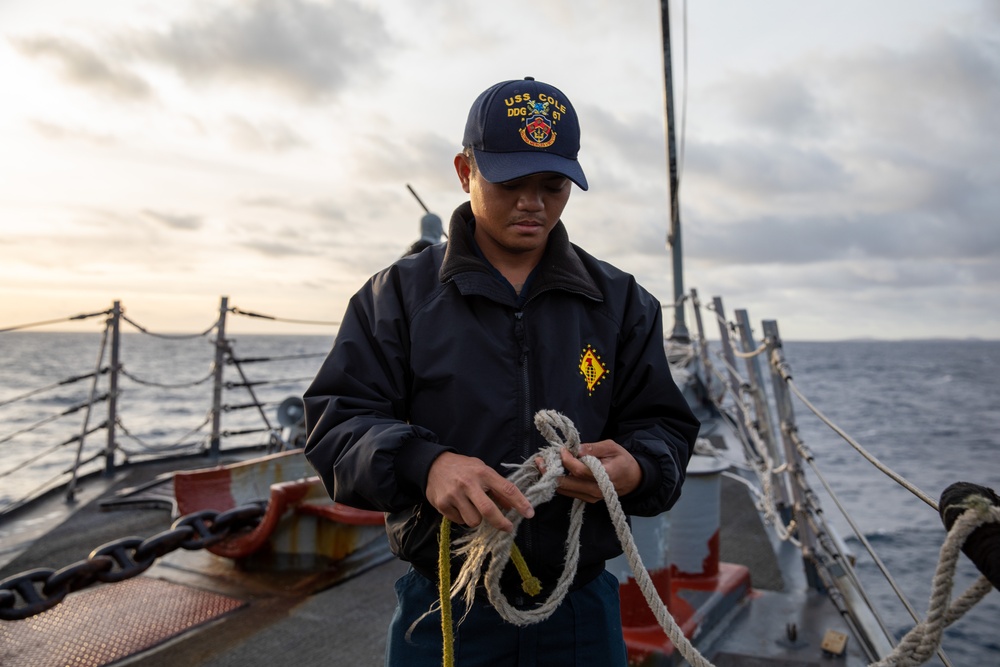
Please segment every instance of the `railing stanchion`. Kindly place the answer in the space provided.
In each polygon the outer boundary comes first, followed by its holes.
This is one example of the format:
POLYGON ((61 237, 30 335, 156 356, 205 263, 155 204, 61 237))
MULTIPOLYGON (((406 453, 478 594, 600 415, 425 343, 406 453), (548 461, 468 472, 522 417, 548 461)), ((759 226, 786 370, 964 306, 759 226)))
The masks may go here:
POLYGON ((720 340, 723 354, 727 367, 727 373, 731 395, 738 401, 740 394, 740 380, 735 371, 736 361, 732 346, 731 334, 728 327, 725 319, 724 308, 721 297, 713 297, 713 309, 715 313, 720 332, 720 340))
MULTIPOLYGON (((776 444, 768 400, 765 392, 762 373, 757 355, 746 358, 746 365, 757 421, 757 430, 768 451, 768 455, 775 467, 779 467, 784 459, 776 444)), ((743 345, 743 353, 749 353, 755 351, 757 347, 752 332, 747 311, 739 308, 735 313, 738 328, 743 345)), ((785 522, 790 518, 786 515, 790 506, 788 491, 783 479, 772 471, 768 471, 772 478, 772 485, 775 495, 774 501, 785 522)))
POLYGON ((109 322, 111 333, 111 354, 109 374, 108 409, 107 422, 107 443, 105 453, 105 476, 113 476, 115 469, 116 433, 118 386, 120 367, 120 327, 122 311, 121 302, 116 300, 113 304, 112 312, 109 322))
POLYGON ((692 288, 690 291, 691 302, 696 324, 697 336, 697 340, 699 351, 699 355, 704 373, 706 392, 711 395, 712 376, 708 370, 710 366, 708 355, 708 347, 701 312, 701 306, 696 288, 692 288))
POLYGON ((212 405, 212 428, 210 444, 210 454, 212 458, 218 458, 220 453, 221 433, 221 407, 223 383, 223 375, 226 352, 228 348, 228 342, 225 337, 226 321, 228 310, 228 296, 222 296, 220 303, 219 316, 216 333, 213 388, 212 405))
POLYGON ((816 589, 822 589, 823 585, 812 558, 817 552, 817 536, 809 519, 809 501, 804 490, 808 485, 804 478, 805 473, 802 464, 802 458, 795 443, 796 426, 790 392, 785 382, 785 375, 788 371, 784 360, 782 342, 779 334, 777 322, 773 320, 764 320, 761 325, 767 344, 769 365, 783 447, 786 459, 793 503, 792 510, 796 524, 797 536, 803 547, 803 560, 808 583, 816 589))

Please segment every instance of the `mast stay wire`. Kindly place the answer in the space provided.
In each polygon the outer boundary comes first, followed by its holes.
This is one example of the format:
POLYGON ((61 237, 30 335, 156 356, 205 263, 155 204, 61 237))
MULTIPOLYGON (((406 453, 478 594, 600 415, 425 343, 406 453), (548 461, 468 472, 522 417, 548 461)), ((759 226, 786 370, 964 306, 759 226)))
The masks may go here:
POLYGON ((787 372, 787 368, 779 368, 782 377, 786 384, 808 409, 849 444, 873 465, 887 476, 938 512, 939 508, 937 503, 915 485, 894 471, 867 450, 842 429, 833 422, 803 395, 787 372))

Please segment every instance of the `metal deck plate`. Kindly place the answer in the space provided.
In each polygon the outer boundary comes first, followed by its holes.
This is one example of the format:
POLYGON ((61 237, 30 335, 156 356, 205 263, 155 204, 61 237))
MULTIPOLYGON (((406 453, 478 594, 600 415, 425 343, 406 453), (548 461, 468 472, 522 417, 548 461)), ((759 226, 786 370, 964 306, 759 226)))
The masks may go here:
POLYGON ((0 622, 0 664, 7 666, 44 667, 95 667, 108 664, 157 645, 189 629, 244 606, 245 601, 147 577, 138 577, 118 583, 104 584, 72 594, 54 608, 26 620, 0 622))

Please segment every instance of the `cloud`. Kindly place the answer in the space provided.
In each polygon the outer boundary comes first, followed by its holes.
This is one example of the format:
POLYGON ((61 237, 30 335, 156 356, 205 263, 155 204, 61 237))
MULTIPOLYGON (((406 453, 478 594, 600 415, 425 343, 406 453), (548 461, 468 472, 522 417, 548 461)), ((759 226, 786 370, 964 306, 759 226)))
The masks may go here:
POLYGON ((261 121, 253 121, 241 115, 230 115, 225 122, 225 132, 231 144, 236 148, 261 152, 280 153, 309 145, 302 136, 285 123, 273 120, 261 121))
POLYGON ((92 33, 92 47, 66 36, 46 35, 12 37, 9 42, 24 56, 53 64, 65 82, 119 101, 147 102, 156 98, 156 78, 150 68, 173 73, 183 85, 205 88, 205 84, 245 86, 274 90, 303 100, 316 101, 334 97, 355 82, 369 83, 383 74, 381 63, 392 42, 378 13, 350 0, 323 3, 300 0, 254 0, 210 5, 198 4, 198 15, 181 18, 162 29, 121 28, 92 33))
POLYGON ((39 119, 29 120, 30 126, 40 135, 48 139, 56 141, 76 141, 97 146, 110 146, 118 143, 114 136, 77 127, 72 127, 39 119))
POLYGON ((738 116, 740 124, 764 139, 786 141, 791 138, 808 138, 823 130, 830 120, 810 83, 802 79, 798 71, 763 74, 745 73, 729 79, 711 95, 720 99, 722 111, 731 117, 738 116))
POLYGON ((282 258, 308 256, 313 256, 318 254, 317 250, 306 242, 295 243, 291 243, 276 241, 268 241, 256 240, 239 243, 241 246, 255 251, 263 255, 274 258, 282 258))
POLYGON ((147 209, 142 210, 142 214, 171 229, 187 231, 193 231, 202 228, 203 222, 199 216, 188 214, 171 213, 147 209))
POLYGON ((26 57, 44 61, 54 66, 62 79, 68 83, 108 95, 113 99, 121 101, 147 101, 153 97, 152 89, 145 80, 112 58, 71 39, 41 36, 37 37, 14 37, 9 40, 16 50, 26 57))
POLYGON ((811 263, 851 262, 856 269, 835 278, 857 284, 891 284, 900 288, 917 288, 938 277, 944 284, 961 284, 965 277, 982 274, 982 265, 1000 260, 1000 226, 995 222, 1000 194, 993 185, 1000 176, 1000 133, 996 131, 995 109, 1000 107, 1000 56, 993 36, 956 35, 942 29, 906 51, 877 47, 838 56, 811 56, 774 71, 733 76, 704 93, 728 123, 724 132, 708 136, 693 117, 693 136, 688 138, 682 196, 689 253, 715 268, 725 265, 787 267, 791 277, 795 266, 811 263), (878 271, 862 271, 863 266, 878 266, 878 271))
POLYGON ((272 209, 317 218, 323 221, 344 222, 347 218, 347 213, 344 206, 333 200, 325 199, 303 202, 277 196, 256 196, 243 198, 240 202, 247 207, 272 209))
POLYGON ((136 58, 172 70, 185 80, 197 83, 221 82, 272 87, 304 99, 324 98, 338 93, 351 83, 379 76, 381 55, 391 42, 378 13, 350 1, 323 3, 294 0, 254 0, 218 7, 203 17, 180 20, 164 31, 151 31, 119 35, 116 41, 136 58))

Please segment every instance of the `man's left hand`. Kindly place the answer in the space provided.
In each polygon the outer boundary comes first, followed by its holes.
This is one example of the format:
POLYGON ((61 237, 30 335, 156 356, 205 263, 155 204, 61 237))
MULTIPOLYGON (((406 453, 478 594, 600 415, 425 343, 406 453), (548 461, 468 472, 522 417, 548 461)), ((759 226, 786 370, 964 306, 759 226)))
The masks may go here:
MULTIPOLYGON (((638 488, 642 478, 641 468, 633 456, 619 444, 612 440, 604 440, 596 443, 582 443, 579 448, 580 456, 592 456, 598 459, 606 470, 618 496, 623 496, 638 488)), ((559 479, 557 493, 591 503, 603 501, 603 495, 591 470, 580 460, 572 455, 568 449, 562 449, 561 454, 562 463, 567 474, 559 479)))

